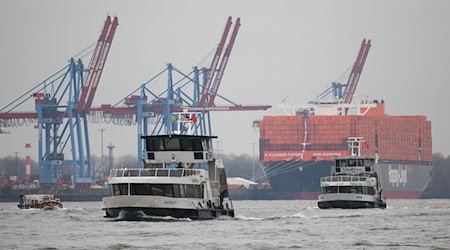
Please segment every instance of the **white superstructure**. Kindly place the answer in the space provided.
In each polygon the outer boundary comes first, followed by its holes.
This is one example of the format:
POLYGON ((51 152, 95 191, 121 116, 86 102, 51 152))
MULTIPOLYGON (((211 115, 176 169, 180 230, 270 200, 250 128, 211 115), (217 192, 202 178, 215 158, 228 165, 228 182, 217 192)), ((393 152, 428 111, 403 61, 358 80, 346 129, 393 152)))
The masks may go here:
POLYGON ((105 197, 103 200, 107 218, 121 216, 132 218, 147 216, 170 216, 178 218, 205 219, 215 218, 219 216, 235 216, 231 201, 228 197, 228 192, 225 171, 222 161, 213 157, 211 140, 216 137, 208 136, 178 135, 143 136, 146 141, 146 158, 143 169, 115 169, 111 171, 109 182, 111 196, 105 197))
POLYGON ((353 138, 350 142, 350 147, 353 156, 347 157, 336 158, 334 170, 331 176, 321 178, 320 183, 322 192, 318 197, 318 204, 319 208, 386 208, 385 199, 382 194, 382 188, 379 176, 375 170, 376 159, 372 157, 360 157, 359 154, 360 145, 362 142, 361 138, 353 138))

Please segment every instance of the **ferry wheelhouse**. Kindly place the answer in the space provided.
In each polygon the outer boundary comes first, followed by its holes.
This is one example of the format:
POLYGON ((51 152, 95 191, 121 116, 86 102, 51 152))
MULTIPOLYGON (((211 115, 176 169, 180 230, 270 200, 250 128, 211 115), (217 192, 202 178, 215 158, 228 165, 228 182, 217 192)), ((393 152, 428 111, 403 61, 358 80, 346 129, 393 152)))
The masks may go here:
POLYGON ((228 196, 228 192, 225 171, 222 160, 213 158, 212 141, 216 136, 182 135, 172 134, 174 135, 159 135, 142 137, 146 142, 147 156, 142 169, 130 169, 124 168, 111 170, 109 181, 110 195, 103 198, 104 208, 107 217, 119 217, 123 219, 138 219, 156 216, 161 217, 168 216, 176 218, 205 219, 212 219, 221 216, 227 216, 234 217, 234 211, 232 203, 228 196))
MULTIPOLYGON (((320 184, 322 193, 318 197, 318 206, 323 209, 330 208, 386 208, 386 202, 383 196, 382 186, 379 175, 375 170, 376 158, 370 157, 352 156, 354 157, 344 157, 336 158, 335 163, 334 171, 331 176, 321 177, 320 184)), ((353 142, 353 145, 356 145, 359 154, 359 142, 353 142)))

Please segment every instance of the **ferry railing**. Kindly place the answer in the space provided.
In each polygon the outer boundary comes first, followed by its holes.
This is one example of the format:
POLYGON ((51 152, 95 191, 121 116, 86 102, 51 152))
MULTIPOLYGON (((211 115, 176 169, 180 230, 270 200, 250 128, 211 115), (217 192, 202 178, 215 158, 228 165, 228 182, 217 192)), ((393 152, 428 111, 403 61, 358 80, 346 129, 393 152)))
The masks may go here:
POLYGON ((364 176, 329 176, 325 177, 321 177, 321 182, 345 182, 343 181, 352 182, 361 182, 366 181, 368 177, 364 176))
POLYGON ((227 199, 225 199, 224 201, 223 199, 222 205, 221 207, 217 204, 210 200, 194 201, 192 202, 194 206, 198 209, 210 209, 221 208, 227 210, 232 210, 234 209, 231 200, 227 199))
POLYGON ((162 169, 112 169, 110 172, 110 178, 123 177, 184 177, 188 176, 199 175, 200 174, 200 170, 196 169, 169 169, 166 168, 162 169))

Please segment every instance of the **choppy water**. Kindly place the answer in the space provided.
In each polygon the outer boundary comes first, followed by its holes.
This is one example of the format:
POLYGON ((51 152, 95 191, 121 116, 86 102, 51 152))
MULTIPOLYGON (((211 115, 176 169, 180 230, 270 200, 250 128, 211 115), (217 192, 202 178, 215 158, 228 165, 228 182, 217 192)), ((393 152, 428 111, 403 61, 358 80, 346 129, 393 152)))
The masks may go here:
POLYGON ((101 209, 101 202, 64 202, 65 209, 48 211, 38 210, 19 210, 16 203, 0 203, 0 249, 184 249, 370 249, 450 249, 450 200, 388 200, 388 208, 384 210, 378 209, 354 210, 319 210, 316 201, 234 201, 236 219, 227 218, 209 221, 191 221, 187 219, 181 220, 167 218, 157 221, 120 221, 103 218, 104 213, 101 209))

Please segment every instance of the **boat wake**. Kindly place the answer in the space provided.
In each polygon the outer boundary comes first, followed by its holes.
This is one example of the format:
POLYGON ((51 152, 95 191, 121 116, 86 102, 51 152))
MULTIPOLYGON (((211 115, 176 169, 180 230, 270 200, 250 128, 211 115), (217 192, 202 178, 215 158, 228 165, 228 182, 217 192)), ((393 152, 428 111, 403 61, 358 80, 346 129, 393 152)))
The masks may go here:
POLYGON ((121 210, 118 217, 110 219, 108 220, 113 221, 142 221, 163 222, 172 222, 189 221, 193 221, 189 218, 177 218, 170 216, 153 216, 147 215, 141 210, 136 212, 130 213, 124 210, 121 210))
POLYGON ((227 216, 223 215, 225 216, 220 216, 214 219, 217 220, 225 220, 223 221, 232 220, 236 219, 233 217, 227 216))
POLYGON ((236 220, 251 221, 265 221, 280 220, 296 218, 306 219, 310 219, 311 218, 307 216, 300 212, 298 213, 297 213, 289 215, 274 216, 266 217, 249 217, 242 215, 236 215, 234 219, 236 220))
POLYGON ((58 210, 60 210, 68 212, 79 212, 85 210, 82 208, 58 208, 58 210))
POLYGON ((188 221, 193 221, 189 218, 177 218, 169 216, 162 216, 164 217, 157 216, 153 216, 143 215, 138 218, 138 220, 143 221, 163 222, 171 222, 188 221))
POLYGON ((38 212, 39 210, 39 212, 43 211, 41 212, 57 211, 62 211, 66 209, 67 208, 48 208, 44 207, 46 208, 36 208, 20 209, 23 210, 25 212, 38 212))

